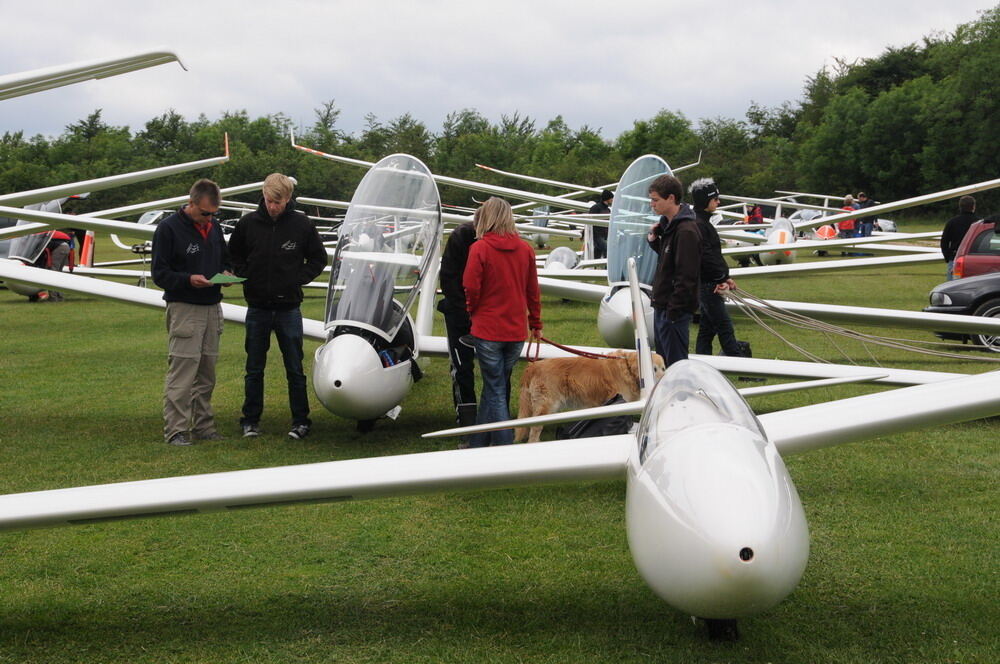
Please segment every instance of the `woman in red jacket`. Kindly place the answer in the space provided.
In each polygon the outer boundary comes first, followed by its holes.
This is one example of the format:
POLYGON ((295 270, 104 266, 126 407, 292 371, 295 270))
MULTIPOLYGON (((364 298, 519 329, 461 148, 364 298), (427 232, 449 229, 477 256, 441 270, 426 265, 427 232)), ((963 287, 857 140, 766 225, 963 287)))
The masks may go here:
MULTIPOLYGON (((471 333, 479 362, 483 386, 476 423, 490 423, 509 419, 509 383, 513 367, 519 357, 530 327, 533 338, 539 338, 542 329, 539 287, 534 252, 530 245, 518 236, 509 202, 491 196, 474 214, 477 242, 471 245, 463 279, 467 307, 472 321, 471 333)), ((513 443, 513 429, 476 434, 470 438, 470 448, 513 443)))

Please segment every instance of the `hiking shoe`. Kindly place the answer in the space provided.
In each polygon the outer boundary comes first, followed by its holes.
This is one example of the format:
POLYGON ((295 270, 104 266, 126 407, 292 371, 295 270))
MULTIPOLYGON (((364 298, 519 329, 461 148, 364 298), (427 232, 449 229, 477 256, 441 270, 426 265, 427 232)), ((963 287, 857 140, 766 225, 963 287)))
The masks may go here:
POLYGON ((222 440, 226 437, 216 431, 212 431, 212 432, 197 434, 194 435, 194 439, 198 441, 217 441, 222 440))
POLYGON ((175 446, 192 446, 194 443, 190 437, 186 432, 180 432, 173 435, 167 442, 167 444, 175 446))
POLYGON ((253 437, 258 437, 261 432, 258 424, 244 424, 242 427, 242 436, 246 438, 253 437))
POLYGON ((288 434, 289 438, 297 440, 301 440, 308 436, 310 432, 310 426, 305 424, 300 424, 292 427, 288 434))

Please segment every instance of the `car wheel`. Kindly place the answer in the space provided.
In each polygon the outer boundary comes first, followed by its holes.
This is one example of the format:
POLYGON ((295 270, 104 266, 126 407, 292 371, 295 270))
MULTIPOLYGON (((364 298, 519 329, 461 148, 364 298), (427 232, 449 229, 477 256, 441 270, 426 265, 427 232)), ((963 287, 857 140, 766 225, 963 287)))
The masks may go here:
MULTIPOLYGON (((987 301, 980 305, 973 315, 996 318, 1000 318, 1000 298, 996 298, 987 301)), ((985 334, 977 334, 972 336, 975 342, 995 352, 1000 352, 1000 334, 989 335, 985 334)))

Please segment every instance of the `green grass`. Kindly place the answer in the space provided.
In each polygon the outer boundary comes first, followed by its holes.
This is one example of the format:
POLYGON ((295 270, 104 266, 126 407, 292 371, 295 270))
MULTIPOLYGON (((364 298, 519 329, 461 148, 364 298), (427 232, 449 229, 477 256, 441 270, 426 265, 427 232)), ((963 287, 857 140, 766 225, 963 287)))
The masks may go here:
MULTIPOLYGON (((0 662, 886 662, 995 662, 1000 649, 997 420, 989 420, 888 437, 794 457, 787 460, 811 524, 811 561, 799 588, 775 610, 741 623, 743 639, 735 644, 709 643, 689 619, 652 596, 632 566, 624 532, 623 483, 612 482, 259 510, 0 534, 0 662)), ((433 360, 395 422, 383 422, 368 436, 314 404, 314 434, 300 443, 285 438, 289 417, 278 350, 272 354, 266 384, 265 436, 247 442, 236 435, 242 392, 242 329, 226 326, 214 403, 226 441, 174 449, 161 443, 161 394, 166 352, 162 312, 72 295, 63 303, 29 304, 25 298, 0 289, 0 323, 5 351, 0 356, 0 492, 8 493, 96 483, 444 449, 455 441, 421 439, 419 434, 453 424, 445 360, 433 360)), ((741 287, 763 296, 918 310, 944 270, 936 265, 834 275, 740 280, 741 287)), ((543 303, 548 336, 562 342, 598 345, 594 306, 547 299, 543 303)), ((759 413, 879 389, 843 386, 753 401, 759 413)), ((885 366, 972 372, 989 368, 973 360, 933 360, 875 349, 885 366)), ((781 343, 737 320, 738 337, 752 341, 756 356, 799 359, 781 343)), ((806 338, 811 351, 838 359, 828 340, 806 338)), ((310 297, 306 314, 320 316, 323 298, 310 297)), ((870 363, 861 348, 851 352, 860 363, 870 363)), ((227 299, 240 303, 236 288, 227 299)))

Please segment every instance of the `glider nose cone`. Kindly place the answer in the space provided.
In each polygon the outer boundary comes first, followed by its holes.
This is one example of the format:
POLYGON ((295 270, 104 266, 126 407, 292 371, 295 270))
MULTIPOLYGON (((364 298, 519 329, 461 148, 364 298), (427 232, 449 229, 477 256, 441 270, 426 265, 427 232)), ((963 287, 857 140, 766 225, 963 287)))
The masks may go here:
POLYGON ((719 423, 700 426, 678 435, 650 457, 628 487, 628 529, 630 546, 639 571, 653 590, 671 605, 702 618, 737 618, 759 613, 777 604, 795 588, 804 570, 808 554, 808 534, 804 514, 796 492, 776 449, 751 432, 735 425, 719 423))
POLYGON ((342 417, 361 420, 377 418, 399 404, 407 392, 412 382, 409 361, 385 367, 382 360, 371 344, 361 337, 349 334, 341 334, 317 349, 314 364, 313 386, 317 397, 324 406, 333 413, 342 417))
MULTIPOLYGON (((632 304, 629 288, 621 288, 608 297, 602 298, 599 306, 598 319, 599 332, 608 345, 617 348, 635 348, 635 331, 632 316, 632 304)), ((642 292, 643 308, 646 315, 647 330, 652 334, 653 330, 652 310, 648 296, 642 292)), ((648 340, 652 344, 653 338, 648 340)))

